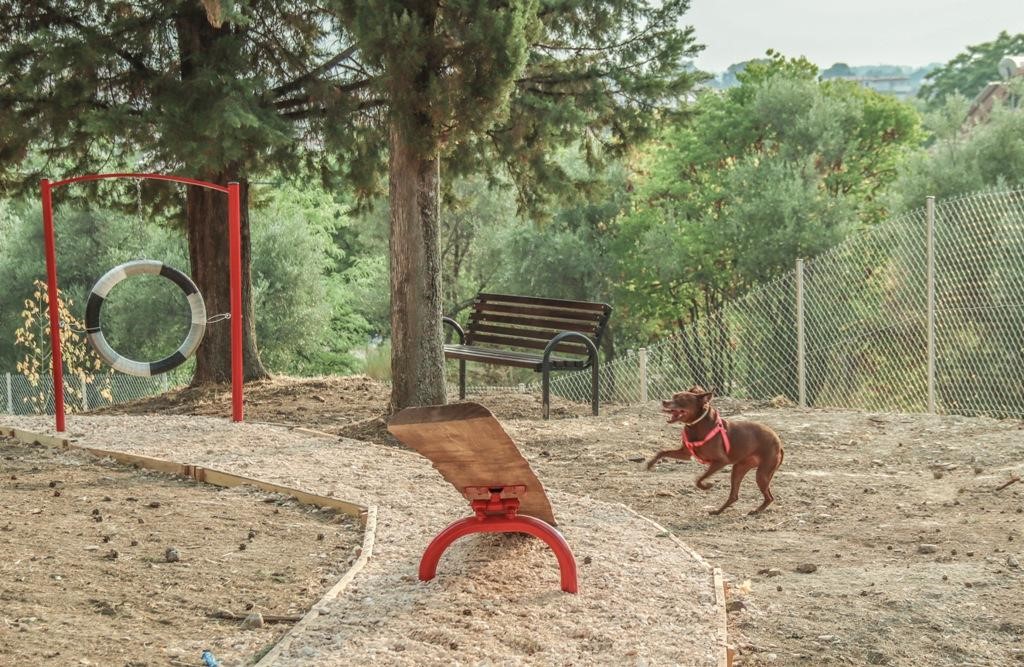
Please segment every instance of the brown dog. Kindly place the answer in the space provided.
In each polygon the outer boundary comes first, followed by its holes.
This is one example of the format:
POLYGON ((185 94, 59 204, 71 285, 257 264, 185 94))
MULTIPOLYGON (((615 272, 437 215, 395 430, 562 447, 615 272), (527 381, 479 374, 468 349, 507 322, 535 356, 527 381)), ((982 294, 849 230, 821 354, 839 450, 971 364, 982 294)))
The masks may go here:
POLYGON ((725 503, 711 514, 717 515, 737 501, 741 482, 748 471, 757 467, 756 481, 764 497, 762 504, 750 514, 756 514, 768 507, 774 500, 770 487, 771 478, 783 462, 784 454, 780 439, 770 428, 754 422, 725 423, 710 403, 714 390, 706 391, 695 385, 688 391, 675 393, 670 400, 662 401, 663 411, 670 414, 669 423, 684 421, 683 446, 677 449, 658 452, 647 464, 648 471, 661 459, 666 457, 687 460, 693 458, 709 467, 696 481, 697 487, 705 491, 713 486, 705 480, 727 465, 733 464, 730 495, 725 503))

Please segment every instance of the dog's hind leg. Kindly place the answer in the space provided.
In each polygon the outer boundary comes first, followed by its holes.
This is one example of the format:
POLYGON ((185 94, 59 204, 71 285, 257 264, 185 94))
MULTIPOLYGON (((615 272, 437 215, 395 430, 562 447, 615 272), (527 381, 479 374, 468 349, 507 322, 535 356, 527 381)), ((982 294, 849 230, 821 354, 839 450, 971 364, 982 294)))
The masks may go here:
POLYGON ((718 509, 710 513, 713 515, 718 515, 737 501, 740 487, 742 481, 745 476, 753 466, 748 464, 740 463, 735 463, 731 472, 731 487, 729 496, 725 503, 718 509))
POLYGON ((770 461, 762 462, 758 468, 756 479, 759 488, 762 493, 764 499, 761 505, 756 509, 750 512, 750 514, 756 514, 762 512, 775 500, 770 488, 770 484, 774 474, 781 465, 784 455, 780 448, 778 455, 774 461, 770 461))

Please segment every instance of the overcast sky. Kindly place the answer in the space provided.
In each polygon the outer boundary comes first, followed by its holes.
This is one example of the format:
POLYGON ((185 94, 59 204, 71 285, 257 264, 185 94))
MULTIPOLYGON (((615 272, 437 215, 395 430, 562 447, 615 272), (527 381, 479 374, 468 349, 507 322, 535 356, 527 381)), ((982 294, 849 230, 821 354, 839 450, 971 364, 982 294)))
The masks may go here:
POLYGON ((993 40, 1001 30, 1016 33, 1024 32, 1024 0, 691 0, 691 6, 683 21, 695 28, 697 41, 707 46, 697 60, 698 68, 713 72, 723 71, 731 64, 762 56, 770 47, 788 56, 804 55, 823 69, 838 61, 853 66, 883 64, 920 66, 933 62, 946 62, 969 45, 993 40))

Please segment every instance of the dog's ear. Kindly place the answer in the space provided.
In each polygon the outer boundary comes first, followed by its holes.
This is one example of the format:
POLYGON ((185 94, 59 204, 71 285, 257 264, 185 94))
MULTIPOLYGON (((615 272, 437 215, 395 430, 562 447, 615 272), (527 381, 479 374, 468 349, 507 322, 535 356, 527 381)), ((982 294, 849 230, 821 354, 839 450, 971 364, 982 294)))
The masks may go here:
POLYGON ((699 385, 694 385, 688 389, 686 393, 696 394, 700 394, 704 392, 704 388, 699 385))
POLYGON ((707 405, 714 396, 714 389, 697 394, 697 398, 702 406, 707 405))

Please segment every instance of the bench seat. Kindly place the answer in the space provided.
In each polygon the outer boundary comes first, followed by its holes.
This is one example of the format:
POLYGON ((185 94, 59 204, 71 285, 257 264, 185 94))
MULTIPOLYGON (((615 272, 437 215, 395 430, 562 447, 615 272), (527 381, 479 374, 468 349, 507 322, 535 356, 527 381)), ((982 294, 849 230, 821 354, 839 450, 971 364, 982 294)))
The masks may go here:
POLYGON ((481 293, 476 296, 465 329, 452 318, 443 318, 444 324, 453 328, 458 337, 458 343, 444 345, 445 358, 459 360, 460 399, 466 396, 465 365, 466 361, 531 369, 542 374, 542 393, 543 417, 547 420, 549 412, 549 375, 551 371, 592 369, 592 412, 598 415, 598 349, 612 309, 604 303, 489 293, 481 293))

